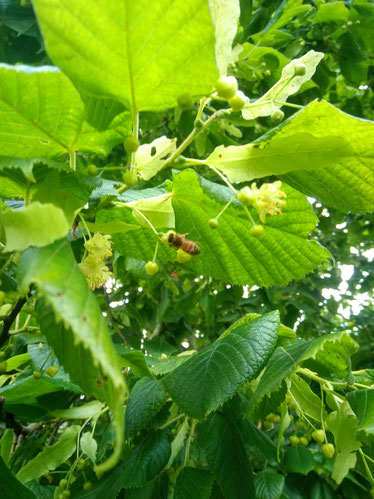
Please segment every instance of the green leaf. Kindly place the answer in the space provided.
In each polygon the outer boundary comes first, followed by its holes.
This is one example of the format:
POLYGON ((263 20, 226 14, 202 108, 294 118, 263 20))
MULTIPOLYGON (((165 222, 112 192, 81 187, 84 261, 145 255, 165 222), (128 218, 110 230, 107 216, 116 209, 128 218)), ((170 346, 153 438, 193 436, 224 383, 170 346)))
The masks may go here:
POLYGON ((271 468, 267 468, 262 471, 258 473, 255 477, 254 481, 256 489, 256 499, 279 499, 281 496, 285 481, 284 477, 271 468))
POLYGON ((80 442, 80 446, 83 453, 84 454, 88 456, 91 461, 95 464, 96 462, 97 443, 96 441, 88 431, 81 436, 80 442))
POLYGON ((160 196, 138 200, 127 203, 127 206, 131 207, 134 219, 143 227, 149 228, 150 226, 149 221, 156 228, 175 228, 175 217, 172 205, 172 200, 170 194, 160 196))
POLYGON ((323 4, 319 4, 317 14, 309 20, 314 23, 339 22, 343 23, 347 21, 349 17, 349 9, 345 6, 343 2, 336 1, 331 3, 323 4))
POLYGON ((2 435, 1 439, 0 440, 0 455, 3 460, 7 464, 9 459, 12 448, 13 443, 15 434, 14 435, 14 430, 11 428, 7 428, 2 435))
MULTIPOLYGON (((176 231, 180 233, 189 233, 189 239, 196 241, 200 247, 201 253, 185 265, 199 275, 206 275, 221 279, 233 284, 256 284, 260 286, 280 285, 288 283, 292 278, 299 278, 312 270, 328 256, 328 251, 317 245, 315 241, 309 241, 305 239, 310 231, 314 229, 316 218, 308 201, 296 191, 290 189, 286 186, 281 186, 287 195, 287 204, 282 215, 267 218, 263 237, 259 240, 249 234, 252 225, 239 202, 234 201, 228 209, 220 216, 218 228, 214 230, 210 229, 208 222, 210 218, 215 218, 232 196, 231 192, 228 188, 202 180, 191 170, 186 170, 174 177, 173 204, 176 220, 176 231)), ((257 224, 258 216, 254 209, 250 212, 257 224)))
POLYGON ((297 170, 303 170, 314 171, 320 168, 326 168, 332 163, 336 163, 339 159, 343 160, 348 156, 354 155, 352 149, 347 139, 337 135, 331 136, 316 137, 308 132, 304 132, 301 128, 291 135, 276 133, 272 138, 242 146, 218 146, 208 158, 206 162, 223 172, 233 182, 242 182, 273 175, 280 175, 297 170))
POLYGON ((13 474, 8 468, 0 455, 0 494, 3 499, 14 499, 14 497, 18 497, 24 499, 37 499, 34 493, 20 483, 13 474))
POLYGON ((249 410, 255 405, 267 394, 278 387, 283 379, 293 373, 293 371, 305 361, 312 366, 319 359, 321 359, 321 365, 325 365, 330 364, 329 374, 336 376, 344 375, 346 378, 350 372, 349 356, 357 347, 356 343, 350 338, 348 334, 343 331, 323 336, 311 341, 306 342, 302 340, 295 341, 284 347, 279 347, 275 350, 254 394, 249 403, 249 410))
POLYGON ((351 468, 355 467, 356 461, 356 451, 361 447, 361 443, 356 440, 358 422, 356 417, 347 401, 337 404, 338 409, 330 413, 327 419, 328 428, 334 436, 334 441, 336 450, 332 478, 339 484, 341 483, 351 468))
POLYGON ((122 476, 123 480, 123 486, 129 488, 140 487, 151 480, 162 471, 168 461, 171 451, 169 437, 169 431, 167 430, 157 430, 152 432, 144 439, 139 443, 127 460, 125 469, 122 476))
POLYGON ((108 154, 114 145, 120 142, 129 129, 128 113, 117 117, 107 131, 100 133, 84 121, 84 105, 71 82, 55 67, 43 66, 38 68, 29 66, 0 64, 0 87, 1 91, 0 104, 0 135, 1 155, 6 156, 12 156, 24 158, 51 157, 74 151, 74 150, 108 154))
POLYGON ((162 168, 166 161, 167 157, 174 153, 176 149, 176 143, 177 139, 169 139, 165 135, 154 140, 153 143, 141 145, 135 153, 135 158, 136 170, 144 180, 148 180, 157 174, 162 168))
POLYGON ((215 413, 205 422, 197 426, 198 444, 204 451, 207 457, 208 463, 213 473, 216 480, 224 493, 225 498, 230 499, 250 499, 255 497, 254 485, 251 466, 244 445, 244 440, 242 432, 239 426, 225 418, 223 414, 215 413))
POLYGON ((291 385, 289 389, 292 396, 293 400, 296 405, 298 413, 303 413, 307 416, 312 418, 317 421, 320 421, 321 416, 322 404, 321 400, 311 389, 307 382, 302 378, 294 374, 291 377, 291 385))
POLYGON ((225 338, 216 340, 213 344, 196 354, 164 378, 162 382, 170 395, 181 410, 192 417, 201 419, 231 398, 243 383, 255 378, 264 366, 275 347, 279 322, 278 312, 272 312, 261 317, 248 324, 243 324, 234 329, 225 338))
POLYGON ((99 232, 103 234, 107 234, 122 233, 128 231, 135 230, 139 230, 139 225, 125 223, 123 222, 96 223, 86 222, 86 224, 89 230, 94 233, 99 232))
POLYGON ((125 429, 127 438, 131 438, 135 436, 137 432, 145 428, 151 419, 157 415, 166 402, 167 399, 167 395, 162 385, 156 380, 146 377, 144 377, 137 382, 130 393, 125 415, 125 429))
POLYGON ((212 475, 208 471, 190 467, 184 467, 179 474, 176 481, 173 499, 191 499, 192 496, 195 499, 209 499, 210 497, 211 490, 213 479, 212 475))
POLYGON ((104 406, 104 404, 96 400, 84 404, 76 407, 72 407, 68 409, 51 411, 49 414, 52 417, 64 419, 86 419, 90 418, 96 414, 98 414, 104 406))
POLYGON ((276 451, 276 447, 270 438, 262 431, 258 429, 258 428, 253 422, 246 418, 241 423, 241 430, 244 437, 244 442, 250 449, 253 453, 267 460, 276 461, 277 456, 276 451))
POLYGON ((151 367, 151 371, 155 376, 163 375, 167 374, 175 369, 187 361, 191 355, 195 354, 197 352, 194 350, 188 350, 175 356, 165 358, 161 358, 156 364, 151 367))
POLYGON ((38 478, 48 471, 54 470, 59 466, 67 461, 71 455, 75 452, 77 441, 77 436, 81 428, 80 426, 72 425, 65 430, 56 444, 44 448, 35 458, 30 461, 18 472, 17 477, 22 483, 38 478))
POLYGON ((126 0, 119 5, 116 0, 109 0, 99 6, 95 0, 74 0, 67 3, 61 0, 35 0, 34 4, 39 22, 46 42, 47 50, 52 59, 73 82, 79 90, 96 97, 116 99, 135 111, 150 110, 159 110, 175 106, 178 96, 185 93, 198 97, 210 93, 218 75, 214 58, 214 30, 206 0, 191 0, 187 2, 166 0, 150 3, 146 0, 132 1, 126 0))
POLYGON ((167 464, 165 469, 169 469, 172 465, 179 452, 183 449, 185 440, 189 431, 189 427, 188 418, 185 418, 182 424, 179 428, 177 433, 171 444, 171 453, 167 464))
POLYGON ((30 248, 23 253, 19 262, 18 277, 21 289, 26 290, 31 283, 35 283, 43 300, 39 300, 37 310, 41 328, 59 361, 72 378, 88 395, 92 395, 108 404, 112 412, 117 434, 114 453, 107 461, 98 467, 103 470, 115 465, 119 457, 123 440, 122 398, 125 390, 125 385, 115 352, 109 336, 106 324, 94 296, 89 289, 85 278, 78 268, 71 250, 65 241, 59 241, 45 248, 30 248))
POLYGON ((226 76, 229 64, 233 62, 232 45, 238 26, 238 19, 240 15, 240 4, 239 0, 208 0, 213 23, 215 27, 215 57, 218 69, 221 76, 226 76))
POLYGON ((119 356, 118 361, 122 367, 126 367, 131 369, 134 372, 135 376, 147 376, 152 377, 152 373, 151 373, 147 364, 146 358, 143 352, 139 350, 132 350, 128 347, 121 345, 115 344, 114 346, 116 351, 119 356))
MULTIPOLYGON (((342 155, 338 150, 336 156, 327 167, 296 171, 283 175, 283 179, 292 186, 310 196, 315 197, 324 203, 345 212, 350 211, 362 213, 374 210, 374 186, 372 180, 374 169, 374 155, 373 151, 374 137, 374 123, 348 115, 333 106, 325 101, 320 102, 314 101, 290 119, 280 130, 285 139, 289 139, 291 148, 293 136, 302 132, 311 135, 314 139, 328 138, 336 143, 337 131, 339 137, 344 139, 348 147, 342 155)), ((300 164, 304 164, 306 158, 302 157, 300 164)))
POLYGON ((7 359, 7 371, 9 372, 21 366, 30 360, 30 356, 29 352, 24 354, 16 355, 7 359))
POLYGON ((291 447, 286 454, 284 460, 284 465, 288 473, 298 473, 306 475, 316 466, 313 455, 309 449, 305 447, 300 445, 300 446, 291 447))
POLYGON ((247 103, 242 110, 242 117, 247 120, 252 120, 262 116, 270 116, 276 109, 280 109, 290 96, 296 93, 304 83, 312 78, 318 64, 325 55, 322 53, 311 50, 301 57, 293 60, 283 68, 280 80, 260 98, 251 103, 247 103), (300 65, 305 65, 306 71, 304 75, 300 75, 295 74, 295 68, 300 65))
POLYGON ((363 430, 367 433, 374 433, 374 389, 363 389, 347 393, 347 398, 350 405, 357 417, 358 421, 358 430, 363 430))
POLYGON ((66 235, 70 227, 62 210, 58 207, 52 204, 41 204, 38 202, 34 202, 23 210, 4 209, 0 209, 0 223, 4 228, 6 236, 6 245, 3 251, 22 251, 30 246, 45 246, 66 235))

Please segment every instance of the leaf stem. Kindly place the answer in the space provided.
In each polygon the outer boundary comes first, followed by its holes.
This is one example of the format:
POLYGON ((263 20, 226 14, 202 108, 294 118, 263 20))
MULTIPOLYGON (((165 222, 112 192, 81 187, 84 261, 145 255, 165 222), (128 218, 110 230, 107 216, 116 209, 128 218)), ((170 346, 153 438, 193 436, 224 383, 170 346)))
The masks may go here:
POLYGON ((366 472, 368 476, 369 481, 371 484, 371 486, 374 486, 374 479, 369 467, 366 460, 366 456, 363 452, 361 448, 359 449, 358 449, 362 459, 366 472))
POLYGON ((184 460, 184 466, 187 466, 189 460, 190 454, 190 452, 191 440, 194 434, 195 428, 197 421, 193 419, 191 423, 191 426, 188 438, 186 444, 184 460))
POLYGON ((158 237, 160 237, 160 235, 148 218, 139 210, 133 206, 129 206, 125 203, 118 202, 114 204, 118 205, 116 206, 128 208, 135 211, 143 218, 157 236, 158 237))
POLYGON ((85 229, 86 229, 88 235, 91 240, 92 237, 90 231, 91 230, 89 230, 84 218, 80 213, 79 216, 85 229))
POLYGON ((77 151, 73 150, 69 152, 69 158, 70 168, 74 171, 76 171, 76 152, 77 151))
POLYGON ((156 260, 158 250, 159 246, 159 241, 158 239, 156 245, 155 250, 152 261, 155 262, 156 260))
POLYGON ((185 415, 186 414, 182 413, 172 419, 168 421, 163 425, 158 428, 159 429, 163 429, 165 428, 176 421, 185 416, 185 415))

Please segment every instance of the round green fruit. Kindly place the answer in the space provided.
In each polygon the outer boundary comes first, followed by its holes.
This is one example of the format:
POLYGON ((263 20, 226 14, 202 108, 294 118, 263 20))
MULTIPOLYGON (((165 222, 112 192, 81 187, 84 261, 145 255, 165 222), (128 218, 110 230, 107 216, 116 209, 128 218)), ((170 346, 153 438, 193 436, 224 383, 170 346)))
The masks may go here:
POLYGON ((329 458, 331 458, 333 457, 335 453, 335 449, 334 445, 330 443, 327 443, 322 445, 322 451, 325 456, 329 458))
POLYGON ((6 294, 4 291, 0 291, 0 306, 2 306, 3 305, 5 300, 6 294))
POLYGON ((98 172, 96 165, 92 164, 90 164, 87 168, 87 174, 91 177, 93 177, 97 176, 98 172))
POLYGON ((7 370, 7 361, 0 361, 0 374, 3 373, 5 373, 7 370))
POLYGON ((247 186, 243 188, 242 188, 238 195, 237 196, 238 201, 244 206, 248 206, 248 205, 252 204, 255 199, 255 197, 252 192, 250 188, 247 186))
POLYGON ((273 422, 268 420, 264 422, 263 425, 266 430, 267 430, 273 427, 273 422))
POLYGON ((59 483, 59 487, 62 489, 66 489, 67 485, 68 485, 68 481, 65 479, 61 479, 59 483))
POLYGON ((146 273, 150 276, 152 276, 156 274, 159 271, 159 267, 157 263, 155 262, 150 261, 146 263, 145 268, 146 273))
POLYGON ((292 446, 296 446, 299 445, 300 441, 299 437, 298 437, 294 435, 290 436, 290 442, 292 446))
POLYGON ((279 109, 275 111, 274 111, 271 117, 272 122, 277 123, 283 120, 284 116, 284 112, 279 109))
POLYGON ((322 443, 325 439, 325 432, 321 429, 317 430, 315 430, 312 434, 312 438, 317 442, 322 443))
POLYGON ((132 136, 129 136, 125 139, 124 143, 124 147, 126 152, 129 153, 133 153, 137 151, 139 147, 140 144, 136 137, 132 136))
POLYGON ((187 110, 192 108, 194 103, 193 99, 191 95, 187 93, 180 95, 177 99, 178 106, 183 110, 187 110))
POLYGON ((275 424, 280 424, 281 420, 280 416, 279 415, 275 415, 273 420, 275 424))
POLYGON ((138 183, 138 179, 136 171, 133 169, 129 171, 127 171, 125 172, 122 177, 124 183, 129 186, 133 186, 137 184, 138 183))
POLYGON ((51 366, 46 369, 46 374, 51 377, 53 377, 57 374, 58 370, 58 367, 56 366, 51 366))
POLYGON ((304 446, 308 446, 309 442, 307 438, 305 437, 300 437, 300 444, 304 446))
POLYGON ((4 359, 6 354, 5 353, 4 351, 0 351, 0 360, 3 360, 4 359))
POLYGON ((218 227, 219 223, 217 219, 210 219, 208 222, 209 227, 212 229, 216 229, 218 227))
POLYGON ((244 106, 246 102, 246 97, 244 93, 240 91, 238 91, 232 98, 228 100, 228 103, 234 112, 237 112, 241 110, 244 106))
POLYGON ((183 250, 184 249, 179 248, 177 251, 177 254, 176 259, 178 263, 185 263, 191 260, 192 256, 193 255, 191 255, 183 250))
POLYGON ((297 76, 303 76, 305 75, 307 70, 306 65, 301 63, 295 66, 295 73, 293 73, 297 76))
POLYGON ((264 73, 265 76, 267 77, 271 76, 271 72, 268 68, 264 73))
POLYGON ((39 371, 34 371, 33 374, 34 379, 38 379, 37 380, 42 378, 42 373, 39 371))
POLYGON ((62 494, 62 497, 65 498, 69 498, 71 495, 71 491, 69 490, 64 490, 62 494))
POLYGON ((219 96, 227 100, 233 98, 236 93, 238 89, 238 86, 236 78, 232 76, 224 76, 226 77, 222 77, 218 80, 217 81, 215 85, 216 90, 219 96))
POLYGON ((253 225, 250 230, 250 234, 251 236, 256 238, 259 239, 263 236, 264 232, 264 227, 261 225, 253 225))
POLYGON ((295 423, 296 429, 300 430, 304 430, 306 427, 304 422, 302 421, 298 421, 295 423))
POLYGON ((92 487, 92 483, 90 482, 85 482, 83 486, 83 490, 86 491, 92 490, 91 489, 92 487))

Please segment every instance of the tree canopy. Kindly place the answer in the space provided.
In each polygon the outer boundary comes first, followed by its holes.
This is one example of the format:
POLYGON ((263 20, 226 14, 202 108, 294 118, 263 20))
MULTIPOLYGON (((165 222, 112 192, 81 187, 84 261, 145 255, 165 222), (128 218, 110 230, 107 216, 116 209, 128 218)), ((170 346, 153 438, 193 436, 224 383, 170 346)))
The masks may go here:
POLYGON ((373 305, 374 109, 373 105, 374 5, 370 0, 192 0, 186 1, 5 0, 0 2, 0 495, 6 499, 21 498, 231 499, 350 498, 374 497, 374 380, 373 305))

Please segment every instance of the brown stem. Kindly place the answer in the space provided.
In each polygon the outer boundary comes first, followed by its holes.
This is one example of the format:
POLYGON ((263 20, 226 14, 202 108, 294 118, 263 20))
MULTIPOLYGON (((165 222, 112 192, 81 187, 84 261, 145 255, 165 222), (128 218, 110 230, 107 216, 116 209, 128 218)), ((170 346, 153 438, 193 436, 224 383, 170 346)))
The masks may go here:
MULTIPOLYGON (((9 314, 4 321, 3 327, 0 334, 0 347, 6 342, 9 337, 9 333, 11 326, 24 305, 27 301, 27 297, 21 297, 23 298, 19 298, 15 305, 9 314)), ((28 296, 30 296, 30 292, 28 296)))

